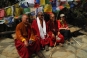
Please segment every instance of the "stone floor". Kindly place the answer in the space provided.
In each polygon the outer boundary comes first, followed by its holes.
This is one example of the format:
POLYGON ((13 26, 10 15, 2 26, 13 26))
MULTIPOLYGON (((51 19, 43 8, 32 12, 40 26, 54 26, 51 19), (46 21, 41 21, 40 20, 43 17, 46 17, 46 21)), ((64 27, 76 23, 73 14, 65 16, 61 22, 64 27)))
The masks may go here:
MULTIPOLYGON (((70 29, 72 33, 73 32, 74 34, 73 40, 74 42, 75 43, 70 45, 64 44, 64 47, 57 46, 52 48, 50 46, 49 49, 51 50, 47 51, 44 50, 42 51, 46 58, 87 58, 87 35, 85 34, 83 33, 85 32, 81 33, 82 32, 74 33, 75 32, 76 32, 81 28, 71 27, 70 29)), ((14 43, 14 39, 10 38, 0 38, 0 58, 19 58, 19 56, 15 48, 14 43)), ((31 58, 38 58, 36 55, 31 58)))

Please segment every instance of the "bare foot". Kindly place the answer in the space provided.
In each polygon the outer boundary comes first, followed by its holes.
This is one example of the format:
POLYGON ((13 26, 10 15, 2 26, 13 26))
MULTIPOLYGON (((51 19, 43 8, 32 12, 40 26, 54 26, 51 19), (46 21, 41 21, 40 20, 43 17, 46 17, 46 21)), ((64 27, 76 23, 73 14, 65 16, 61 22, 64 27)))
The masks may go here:
POLYGON ((61 43, 58 44, 60 45, 58 46, 63 47, 63 44, 61 43))

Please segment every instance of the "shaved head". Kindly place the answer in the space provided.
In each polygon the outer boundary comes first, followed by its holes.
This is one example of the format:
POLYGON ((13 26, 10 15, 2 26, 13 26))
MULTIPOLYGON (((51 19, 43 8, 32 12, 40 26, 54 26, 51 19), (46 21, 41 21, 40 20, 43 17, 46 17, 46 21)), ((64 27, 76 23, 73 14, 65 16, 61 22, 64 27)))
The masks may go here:
POLYGON ((55 16, 52 12, 50 15, 50 20, 54 21, 55 20, 55 16))
POLYGON ((22 22, 27 23, 29 22, 28 15, 24 14, 22 16, 22 22))
POLYGON ((52 13, 51 12, 50 17, 56 16, 52 13))
POLYGON ((25 14, 23 14, 22 17, 22 19, 24 19, 29 16, 25 14))

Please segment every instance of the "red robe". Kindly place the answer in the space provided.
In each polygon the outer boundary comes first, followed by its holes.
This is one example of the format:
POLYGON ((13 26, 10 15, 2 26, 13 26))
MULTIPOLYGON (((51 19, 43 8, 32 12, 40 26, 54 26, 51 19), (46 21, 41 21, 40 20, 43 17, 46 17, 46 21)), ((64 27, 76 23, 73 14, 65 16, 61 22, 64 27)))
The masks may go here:
POLYGON ((16 28, 16 34, 15 45, 19 55, 20 55, 21 58, 30 58, 32 54, 32 53, 36 52, 36 53, 40 50, 40 46, 38 41, 35 41, 33 45, 27 47, 23 44, 25 43, 21 41, 24 39, 28 41, 30 39, 31 31, 31 27, 29 26, 30 27, 26 27, 24 23, 22 22, 18 24, 16 28))
POLYGON ((61 20, 56 21, 58 22, 58 28, 64 28, 68 27, 68 26, 65 20, 63 24, 59 21, 61 20))
POLYGON ((49 34, 50 40, 50 46, 54 46, 55 42, 58 43, 63 43, 64 42, 64 38, 60 33, 59 35, 56 33, 58 33, 59 29, 58 31, 57 21, 54 21, 54 24, 50 19, 47 23, 47 33, 49 34), (58 35, 59 39, 60 37, 60 40, 56 40, 56 36, 57 34, 58 35), (55 38, 51 35, 54 34, 55 36, 55 38))
POLYGON ((39 29, 37 24, 37 20, 35 20, 37 19, 33 20, 32 24, 32 28, 37 31, 36 32, 36 33, 39 39, 40 39, 40 43, 42 47, 43 47, 48 44, 49 44, 49 38, 46 37, 46 35, 45 35, 45 39, 41 39, 39 29))

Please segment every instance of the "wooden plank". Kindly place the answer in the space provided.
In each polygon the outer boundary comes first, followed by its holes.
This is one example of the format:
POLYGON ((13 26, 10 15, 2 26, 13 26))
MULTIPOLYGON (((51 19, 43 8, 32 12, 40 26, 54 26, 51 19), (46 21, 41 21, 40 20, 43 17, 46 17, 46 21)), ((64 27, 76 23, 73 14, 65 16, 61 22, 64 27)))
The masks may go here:
POLYGON ((3 31, 5 32, 0 32, 0 35, 11 34, 11 33, 15 33, 15 31, 3 31))

